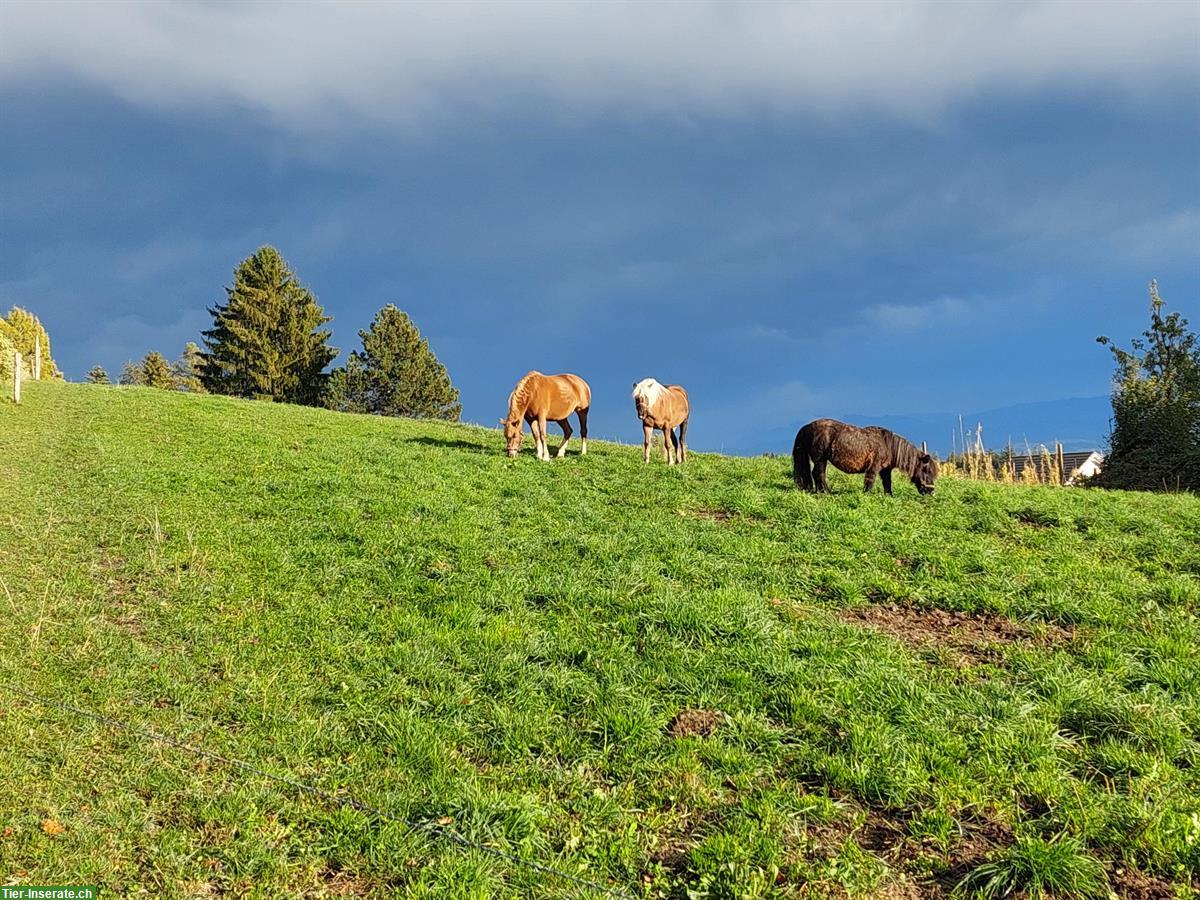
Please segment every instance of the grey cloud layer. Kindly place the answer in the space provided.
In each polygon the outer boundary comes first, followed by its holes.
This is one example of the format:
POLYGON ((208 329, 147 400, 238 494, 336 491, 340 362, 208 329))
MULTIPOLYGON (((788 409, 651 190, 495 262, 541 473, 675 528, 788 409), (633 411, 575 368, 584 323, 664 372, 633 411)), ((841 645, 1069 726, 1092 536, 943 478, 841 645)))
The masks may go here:
POLYGON ((1200 72, 1200 7, 1193 3, 987 2, 952 4, 881 2, 839 3, 757 3, 483 2, 378 4, 44 3, 13 0, 0 6, 0 79, 11 82, 42 74, 70 74, 138 103, 159 107, 245 105, 289 127, 313 131, 346 120, 423 126, 535 100, 568 115, 616 112, 716 116, 756 109, 828 115, 863 109, 921 120, 983 92, 1095 86, 1140 99, 1181 84, 1195 90, 1200 72))

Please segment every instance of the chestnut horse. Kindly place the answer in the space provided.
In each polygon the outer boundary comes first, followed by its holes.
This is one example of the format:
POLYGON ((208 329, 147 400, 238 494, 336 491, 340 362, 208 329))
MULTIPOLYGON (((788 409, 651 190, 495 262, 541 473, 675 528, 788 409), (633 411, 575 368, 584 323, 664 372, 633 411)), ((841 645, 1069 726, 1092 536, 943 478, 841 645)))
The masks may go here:
POLYGON ((654 429, 660 429, 663 434, 663 456, 670 466, 686 460, 687 451, 685 438, 690 414, 689 398, 685 389, 679 385, 664 386, 651 377, 633 385, 633 398, 638 417, 642 421, 644 436, 644 462, 649 463, 652 438, 654 429), (678 426, 678 438, 672 431, 678 426))
POLYGON ((557 452, 557 458, 563 457, 573 431, 568 418, 574 411, 578 416, 582 442, 581 454, 587 455, 587 420, 591 399, 590 387, 584 380, 573 374, 545 375, 537 371, 531 371, 521 378, 510 395, 508 416, 499 421, 504 427, 507 456, 514 457, 519 453, 523 431, 523 422, 528 422, 535 440, 538 460, 550 460, 550 454, 547 442, 547 421, 556 421, 563 429, 564 439, 557 452))
POLYGON ((899 469, 908 475, 920 494, 932 494, 938 471, 936 460, 899 435, 878 426, 858 427, 832 419, 818 419, 802 427, 796 435, 793 450, 793 475, 797 485, 811 492, 830 492, 824 472, 829 461, 845 473, 864 473, 864 491, 871 491, 878 474, 887 495, 892 495, 891 473, 893 469, 899 469))

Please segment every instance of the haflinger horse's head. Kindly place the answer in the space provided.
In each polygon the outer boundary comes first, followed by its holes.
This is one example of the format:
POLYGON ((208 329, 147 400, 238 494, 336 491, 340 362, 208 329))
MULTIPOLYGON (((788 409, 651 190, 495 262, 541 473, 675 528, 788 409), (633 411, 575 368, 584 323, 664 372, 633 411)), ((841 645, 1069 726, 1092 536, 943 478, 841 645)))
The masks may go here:
POLYGON ((922 496, 934 493, 934 486, 938 473, 937 461, 929 453, 921 453, 917 455, 915 467, 911 473, 911 481, 922 496))
POLYGON ((510 419, 504 418, 499 420, 504 429, 504 433, 506 441, 506 452, 509 457, 516 457, 519 452, 522 440, 523 429, 522 428, 522 421, 520 417, 510 419))
POLYGON ((632 398, 639 418, 645 418, 658 402, 660 398, 667 390, 653 378, 647 378, 633 384, 632 398))

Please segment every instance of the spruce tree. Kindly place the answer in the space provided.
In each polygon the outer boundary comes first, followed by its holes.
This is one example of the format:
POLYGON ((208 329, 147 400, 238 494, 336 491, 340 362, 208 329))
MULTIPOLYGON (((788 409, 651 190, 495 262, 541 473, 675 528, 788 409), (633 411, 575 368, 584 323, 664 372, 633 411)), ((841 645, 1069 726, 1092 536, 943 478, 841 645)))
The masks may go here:
POLYGON ((141 364, 142 379, 140 383, 148 387, 171 390, 176 387, 175 377, 170 364, 162 354, 156 351, 151 351, 146 355, 141 364))
POLYGON ((346 391, 341 408, 356 409, 382 415, 433 418, 457 421, 462 413, 458 390, 453 387, 446 369, 433 353, 415 325, 406 314, 393 305, 388 305, 377 313, 368 330, 360 332, 363 349, 352 354, 346 368, 339 371, 339 381, 346 391))
POLYGON ((86 383, 97 384, 109 384, 110 380, 106 371, 101 365, 96 364, 88 372, 86 378, 86 383))
POLYGON ((233 284, 227 290, 227 301, 209 310, 215 320, 212 328, 203 333, 206 349, 201 377, 204 387, 213 392, 246 397, 259 396, 281 401, 313 405, 320 403, 328 376, 323 372, 338 352, 327 344, 331 333, 320 328, 330 320, 311 292, 301 284, 275 248, 264 245, 235 269, 233 284))

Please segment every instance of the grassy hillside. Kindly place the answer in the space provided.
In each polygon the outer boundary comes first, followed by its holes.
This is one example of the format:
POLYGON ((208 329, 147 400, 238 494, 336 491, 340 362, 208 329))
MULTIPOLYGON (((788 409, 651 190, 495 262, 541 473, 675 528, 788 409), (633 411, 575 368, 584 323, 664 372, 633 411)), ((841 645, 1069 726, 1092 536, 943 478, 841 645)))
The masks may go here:
POLYGON ((1186 896, 1200 866, 1200 499, 991 485, 946 479, 930 499, 903 483, 894 498, 860 495, 861 478, 834 477, 834 496, 812 497, 791 489, 788 460, 695 455, 682 471, 640 464, 640 449, 600 443, 553 464, 504 457, 497 432, 134 389, 32 383, 20 408, 0 406, 0 682, 67 701, 367 802, 420 828, 293 792, 265 778, 0 691, 0 882, 101 884, 120 896, 571 896, 575 888, 554 876, 457 846, 438 835, 449 832, 641 896, 936 896, 974 871, 976 887, 1045 884, 1064 895, 1186 896))

